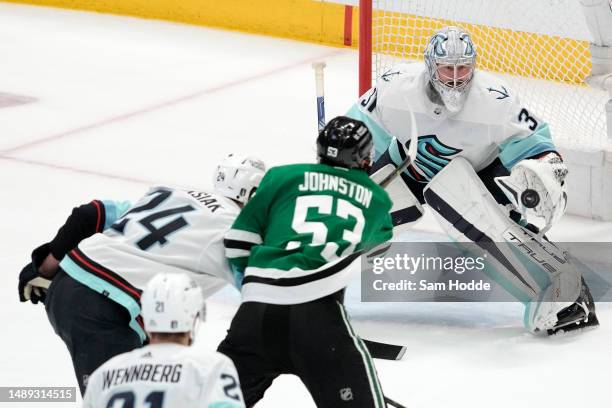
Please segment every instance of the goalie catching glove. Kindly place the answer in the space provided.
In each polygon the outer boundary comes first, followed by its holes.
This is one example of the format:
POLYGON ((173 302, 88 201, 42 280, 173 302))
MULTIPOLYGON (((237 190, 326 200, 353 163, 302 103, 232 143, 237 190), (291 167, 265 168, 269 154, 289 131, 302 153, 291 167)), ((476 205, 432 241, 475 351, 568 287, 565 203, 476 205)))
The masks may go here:
POLYGON ((18 288, 20 301, 23 302, 31 301, 35 305, 39 302, 45 303, 46 293, 48 288, 52 280, 47 279, 41 275, 38 269, 39 267, 50 252, 49 244, 45 244, 35 249, 32 253, 32 261, 24 267, 20 273, 18 288))
POLYGON ((567 203, 567 190, 565 179, 568 173, 567 167, 557 153, 551 152, 537 159, 526 159, 521 161, 514 166, 509 176, 496 177, 495 181, 513 205, 530 223, 539 224, 543 221, 546 227, 550 226, 562 217, 565 212, 567 203))

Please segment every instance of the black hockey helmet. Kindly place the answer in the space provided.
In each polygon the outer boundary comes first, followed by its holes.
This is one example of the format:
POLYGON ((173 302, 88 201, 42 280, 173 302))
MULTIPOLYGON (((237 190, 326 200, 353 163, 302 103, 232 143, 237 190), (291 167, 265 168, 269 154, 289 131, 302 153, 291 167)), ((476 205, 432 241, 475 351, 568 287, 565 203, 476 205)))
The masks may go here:
POLYGON ((326 126, 320 131, 317 140, 317 154, 320 163, 347 168, 363 169, 368 171, 372 163, 373 157, 373 143, 372 136, 366 125, 362 122, 358 120, 343 116, 338 116, 328 122, 326 126))

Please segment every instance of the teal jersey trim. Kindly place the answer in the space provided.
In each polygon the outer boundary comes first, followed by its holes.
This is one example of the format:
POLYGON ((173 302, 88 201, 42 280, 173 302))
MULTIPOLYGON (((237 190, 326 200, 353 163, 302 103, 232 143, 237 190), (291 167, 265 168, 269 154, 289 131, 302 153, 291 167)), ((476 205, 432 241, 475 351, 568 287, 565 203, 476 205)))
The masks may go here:
POLYGON ((95 276, 78 266, 69 256, 65 256, 59 266, 69 275, 74 279, 93 290, 101 294, 108 294, 107 297, 126 308, 130 314, 131 320, 129 324, 132 329, 138 333, 142 342, 146 339, 146 335, 144 331, 136 321, 136 317, 140 314, 141 309, 139 304, 131 297, 119 289, 103 280, 95 276))
POLYGON ((236 403, 228 401, 216 401, 211 403, 210 402, 209 408, 244 408, 244 404, 236 403))
POLYGON ((230 267, 234 280, 234 286, 240 290, 242 286, 242 282, 244 278, 244 271, 240 269, 237 265, 230 263, 230 267))
POLYGON ((397 139, 393 137, 388 147, 389 151, 389 155, 393 163, 397 166, 399 166, 402 162, 403 161, 401 156, 399 152, 398 144, 396 140, 397 139))
POLYGON ((365 123, 372 135, 375 149, 375 160, 377 160, 387 149, 393 137, 369 116, 361 111, 359 107, 359 103, 357 103, 347 112, 346 116, 359 120, 365 123))
POLYGON ((506 169, 510 170, 520 161, 526 158, 548 151, 557 151, 552 139, 548 124, 543 124, 538 127, 535 132, 528 136, 523 138, 517 136, 511 137, 503 142, 499 146, 499 158, 506 169))
POLYGON ((131 206, 131 203, 128 201, 121 201, 105 200, 101 201, 104 206, 106 216, 105 221, 104 230, 108 229, 111 225, 115 223, 122 215, 124 215, 131 206))

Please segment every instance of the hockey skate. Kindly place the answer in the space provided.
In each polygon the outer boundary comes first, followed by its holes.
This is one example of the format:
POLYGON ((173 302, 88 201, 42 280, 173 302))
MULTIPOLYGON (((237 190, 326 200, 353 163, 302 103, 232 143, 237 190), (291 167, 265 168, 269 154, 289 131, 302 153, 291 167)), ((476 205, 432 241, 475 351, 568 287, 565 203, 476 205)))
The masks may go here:
POLYGON ((582 277, 581 293, 577 300, 570 306, 557 313, 558 321, 554 328, 547 330, 548 335, 568 332, 589 327, 597 327, 599 324, 595 311, 595 306, 593 298, 587 285, 582 277))

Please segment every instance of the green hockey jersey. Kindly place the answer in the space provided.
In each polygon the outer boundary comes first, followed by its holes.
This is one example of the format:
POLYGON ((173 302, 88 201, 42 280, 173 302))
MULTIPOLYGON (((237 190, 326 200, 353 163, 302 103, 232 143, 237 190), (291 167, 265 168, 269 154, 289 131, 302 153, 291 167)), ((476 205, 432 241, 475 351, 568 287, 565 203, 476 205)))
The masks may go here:
POLYGON ((310 301, 333 293, 346 287, 356 266, 356 261, 364 251, 392 238, 392 224, 389 212, 392 204, 386 192, 368 177, 365 171, 341 168, 320 164, 298 164, 272 168, 265 175, 255 195, 243 209, 225 238, 226 254, 234 270, 240 275, 244 274, 242 289, 243 301, 255 301, 276 304, 295 304, 310 301))

